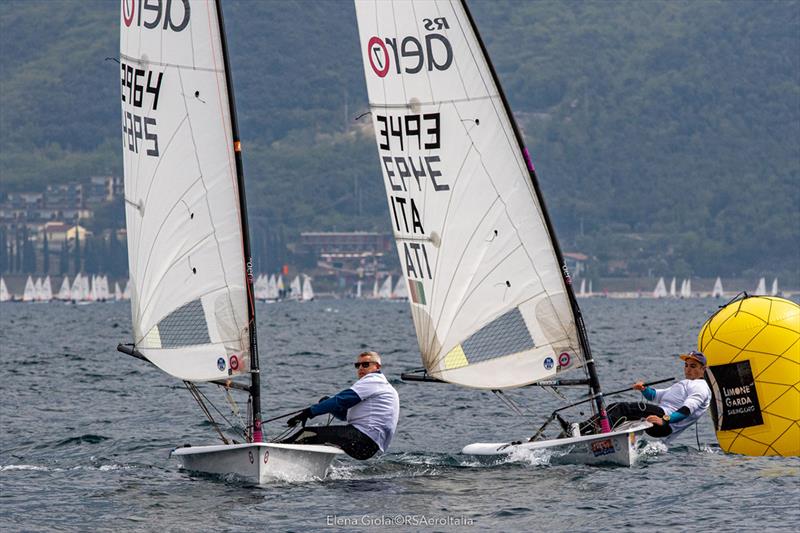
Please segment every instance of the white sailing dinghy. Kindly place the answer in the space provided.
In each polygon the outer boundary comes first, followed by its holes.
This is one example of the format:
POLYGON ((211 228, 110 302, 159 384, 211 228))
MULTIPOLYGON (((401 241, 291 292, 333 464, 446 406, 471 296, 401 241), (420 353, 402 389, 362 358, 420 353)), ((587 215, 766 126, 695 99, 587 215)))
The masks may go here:
POLYGON ((69 279, 67 275, 63 279, 59 292, 56 299, 63 301, 67 301, 71 299, 71 293, 69 279))
POLYGON ((668 295, 666 287, 664 278, 662 276, 657 283, 652 294, 653 298, 663 298, 668 295))
POLYGON ((722 297, 724 294, 723 286, 720 277, 717 277, 713 286, 711 296, 717 298, 722 297))
POLYGON ((757 286, 754 292, 755 295, 765 295, 767 294, 766 287, 766 282, 764 277, 761 277, 758 282, 757 286))
POLYGON ((37 297, 37 293, 35 285, 30 275, 27 278, 26 283, 24 289, 22 300, 24 302, 31 302, 36 301, 37 297))
POLYGON ((302 288, 302 301, 311 301, 315 298, 310 276, 304 275, 303 283, 302 288))
POLYGON ((263 440, 261 400, 252 269, 240 144, 221 8, 217 0, 163 3, 164 11, 144 11, 140 2, 121 2, 120 60, 122 81, 123 157, 133 333, 133 344, 117 346, 120 351, 150 362, 185 383, 219 433, 222 445, 180 447, 171 452, 189 470, 215 474, 235 474, 260 483, 273 478, 323 478, 340 449, 328 446, 268 443, 263 440), (226 389, 247 392, 247 420, 237 444, 227 437, 211 415, 205 397, 196 386, 202 382, 212 382, 226 389), (249 377, 248 383, 235 380, 249 377))
POLYGON ((534 169, 495 72, 465 4, 459 0, 390 2, 355 0, 361 48, 371 112, 398 253, 409 288, 410 306, 425 370, 402 376, 414 381, 442 381, 472 388, 499 391, 535 384, 588 386, 593 407, 602 419, 602 434, 539 440, 547 424, 532 439, 501 443, 476 443, 463 448, 465 454, 497 456, 535 448, 555 452, 550 461, 632 464, 636 458, 636 438, 651 424, 638 422, 611 430, 580 310, 576 301, 568 271, 544 205, 534 169), (555 379, 576 368, 586 371, 586 379, 555 379))
POLYGON ((390 299, 392 295, 393 280, 391 275, 388 275, 384 280, 378 292, 378 298, 383 299, 390 299))

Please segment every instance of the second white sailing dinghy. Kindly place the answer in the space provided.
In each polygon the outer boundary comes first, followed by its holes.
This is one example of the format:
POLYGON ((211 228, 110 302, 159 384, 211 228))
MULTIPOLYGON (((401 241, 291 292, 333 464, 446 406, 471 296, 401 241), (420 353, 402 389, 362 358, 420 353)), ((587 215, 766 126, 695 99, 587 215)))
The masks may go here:
POLYGON ((184 382, 220 436, 221 445, 181 447, 171 452, 189 470, 215 474, 235 474, 260 483, 272 479, 323 478, 340 450, 331 446, 265 443, 262 431, 261 392, 252 272, 240 144, 220 2, 201 0, 161 3, 159 9, 146 10, 141 2, 121 1, 120 59, 122 92, 123 152, 133 334, 133 344, 118 346, 120 351, 148 361, 184 382), (213 418, 205 396, 197 385, 209 381, 227 390, 247 393, 247 419, 236 444, 213 418))
POLYGON ((580 385, 589 387, 589 400, 599 417, 602 433, 542 439, 549 421, 560 417, 555 412, 533 438, 503 443, 475 443, 462 449, 466 455, 503 455, 538 449, 554 452, 550 461, 632 464, 637 456, 636 438, 651 424, 639 421, 610 429, 604 401, 580 311, 553 228, 544 205, 534 169, 488 56, 465 4, 458 0, 389 2, 372 0, 355 0, 366 83, 394 234, 403 270, 424 370, 402 376, 407 380, 442 381, 471 388, 500 391, 535 384, 554 386, 580 385), (586 379, 562 379, 564 373, 581 368, 586 374, 586 379))

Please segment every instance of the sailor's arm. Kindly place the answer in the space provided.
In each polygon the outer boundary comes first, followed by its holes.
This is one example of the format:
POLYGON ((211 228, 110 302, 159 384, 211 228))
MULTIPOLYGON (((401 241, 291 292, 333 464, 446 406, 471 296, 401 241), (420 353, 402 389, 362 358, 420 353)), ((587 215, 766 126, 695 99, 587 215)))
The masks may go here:
POLYGON ((361 399, 356 392, 351 389, 347 389, 340 392, 334 396, 314 405, 309 408, 312 417, 324 414, 331 414, 339 420, 346 420, 348 408, 349 409, 359 403, 361 399))
POLYGON ((634 384, 633 388, 641 392, 645 399, 649 401, 655 400, 657 393, 656 389, 652 387, 644 385, 644 382, 640 381, 634 384))

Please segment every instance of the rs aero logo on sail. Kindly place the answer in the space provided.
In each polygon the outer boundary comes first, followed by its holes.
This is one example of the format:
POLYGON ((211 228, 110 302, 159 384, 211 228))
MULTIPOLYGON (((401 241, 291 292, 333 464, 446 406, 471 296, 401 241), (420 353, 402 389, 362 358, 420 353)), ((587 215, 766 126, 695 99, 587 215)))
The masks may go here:
POLYGON ((137 26, 149 29, 160 28, 164 30, 169 29, 176 32, 182 31, 188 26, 191 12, 189 0, 121 0, 122 12, 122 20, 126 27, 137 26))
POLYGON ((416 74, 425 69, 429 71, 437 70, 442 71, 447 70, 452 64, 453 56, 452 45, 445 35, 437 31, 449 29, 449 25, 444 17, 430 19, 423 19, 423 28, 429 32, 424 35, 424 43, 414 36, 408 36, 401 38, 382 38, 375 35, 368 40, 367 49, 370 65, 377 76, 383 79, 392 69, 398 74, 416 74))

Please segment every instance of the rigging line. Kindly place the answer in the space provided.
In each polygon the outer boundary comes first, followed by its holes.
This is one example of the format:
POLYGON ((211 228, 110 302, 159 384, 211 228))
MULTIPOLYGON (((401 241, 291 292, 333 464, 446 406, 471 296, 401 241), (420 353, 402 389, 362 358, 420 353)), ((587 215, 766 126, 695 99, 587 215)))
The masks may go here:
POLYGON ((217 407, 199 388, 195 387, 198 394, 202 396, 202 397, 222 418, 228 425, 231 428, 240 433, 244 436, 244 432, 227 418, 217 407))
POLYGON ((184 381, 185 385, 192 395, 195 400, 198 404, 212 425, 219 435, 224 444, 229 444, 228 440, 222 432, 211 414, 203 403, 201 398, 198 396, 196 388, 194 384, 188 381, 184 381))

